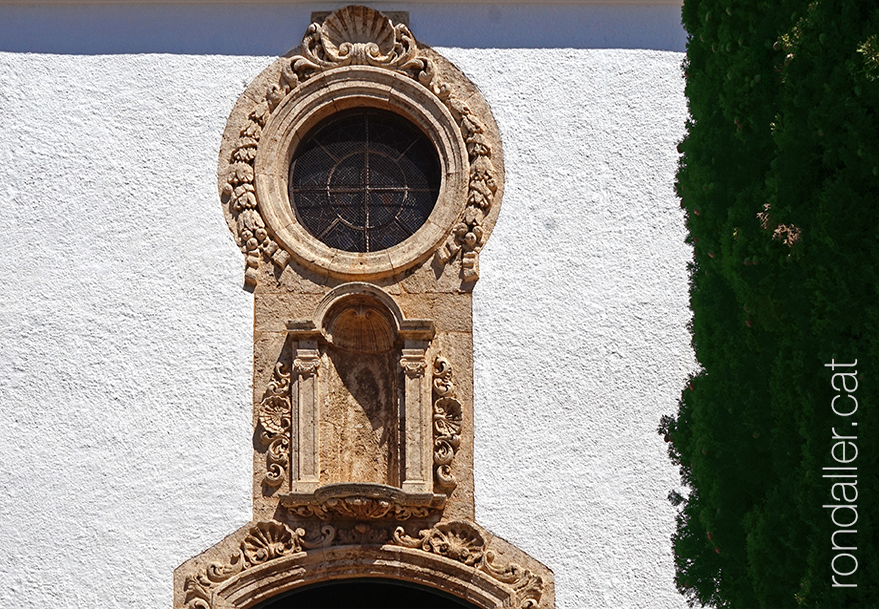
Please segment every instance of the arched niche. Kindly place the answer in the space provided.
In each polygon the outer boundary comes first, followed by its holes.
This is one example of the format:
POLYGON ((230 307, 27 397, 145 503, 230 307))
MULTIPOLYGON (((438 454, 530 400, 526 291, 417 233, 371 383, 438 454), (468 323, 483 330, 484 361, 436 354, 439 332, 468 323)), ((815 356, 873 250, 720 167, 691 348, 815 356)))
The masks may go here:
POLYGON ((432 376, 426 357, 435 334, 433 321, 421 319, 406 319, 393 297, 373 284, 352 281, 333 288, 319 302, 311 319, 289 321, 287 328, 293 354, 293 376, 290 390, 295 438, 291 448, 289 492, 281 495, 281 504, 298 515, 307 516, 326 513, 326 506, 338 506, 340 502, 391 502, 400 516, 425 516, 444 505, 446 494, 434 493, 432 419, 432 376))

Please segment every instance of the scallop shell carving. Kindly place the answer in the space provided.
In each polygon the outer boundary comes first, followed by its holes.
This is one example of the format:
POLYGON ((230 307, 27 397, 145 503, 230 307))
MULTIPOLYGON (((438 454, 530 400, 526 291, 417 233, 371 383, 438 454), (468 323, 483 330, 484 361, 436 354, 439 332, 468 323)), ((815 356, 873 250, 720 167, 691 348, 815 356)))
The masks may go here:
POLYGON ((261 402, 259 413, 259 419, 265 430, 272 434, 283 434, 290 428, 290 405, 286 399, 278 396, 270 396, 261 402))
POLYGON ((368 353, 375 353, 386 352, 393 348, 395 340, 395 331, 390 321, 378 309, 363 305, 356 305, 340 311, 327 325, 328 338, 335 347, 353 352, 368 353))
POLYGON ((257 565, 289 553, 299 552, 302 548, 298 542, 298 534, 294 533, 284 524, 274 521, 259 521, 251 529, 242 543, 241 547, 244 555, 250 565, 257 565))
POLYGON ((331 56, 347 56, 359 45, 375 44, 379 53, 370 53, 374 56, 380 55, 387 56, 393 52, 396 40, 395 30, 389 18, 379 12, 364 6, 348 6, 332 13, 321 26, 321 39, 325 49, 331 56))

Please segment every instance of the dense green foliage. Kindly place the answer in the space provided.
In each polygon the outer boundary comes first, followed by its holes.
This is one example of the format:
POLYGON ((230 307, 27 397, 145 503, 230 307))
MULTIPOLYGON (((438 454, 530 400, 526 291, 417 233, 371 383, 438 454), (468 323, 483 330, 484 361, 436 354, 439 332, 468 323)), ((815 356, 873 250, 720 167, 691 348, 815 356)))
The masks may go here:
POLYGON ((684 69, 691 117, 684 142, 677 185, 695 254, 691 270, 692 346, 703 369, 683 390, 677 417, 665 417, 659 427, 690 494, 669 496, 680 508, 674 543, 677 588, 693 603, 721 607, 879 607, 879 412, 879 109, 879 4, 874 0, 685 0, 682 19, 690 37, 684 69), (857 587, 831 587, 831 535, 837 528, 831 521, 831 480, 822 478, 822 467, 840 465, 831 458, 832 427, 841 434, 856 433, 859 519, 855 527, 857 572, 837 581, 857 583, 857 587), (830 360, 858 363, 857 413, 847 418, 833 413, 830 360))

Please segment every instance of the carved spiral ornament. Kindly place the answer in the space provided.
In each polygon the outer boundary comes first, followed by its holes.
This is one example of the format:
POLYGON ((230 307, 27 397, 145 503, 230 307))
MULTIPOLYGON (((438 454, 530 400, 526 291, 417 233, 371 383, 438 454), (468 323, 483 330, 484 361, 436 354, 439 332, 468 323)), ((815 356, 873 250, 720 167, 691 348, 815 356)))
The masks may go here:
POLYGON ((439 355, 434 362, 434 371, 433 386, 434 394, 438 396, 433 405, 434 457, 434 478, 437 485, 450 495, 457 486, 457 479, 452 472, 452 462, 461 442, 461 433, 463 422, 463 407, 460 401, 454 397, 454 384, 452 380, 452 368, 450 362, 445 358, 439 355))
POLYGON ((258 411, 259 422, 264 431, 260 436, 267 448, 266 453, 266 471, 264 482, 270 487, 279 487, 287 477, 287 468, 289 464, 289 454, 291 430, 291 407, 289 395, 290 385, 290 376, 285 365, 280 361, 275 367, 273 378, 267 388, 266 395, 260 404, 258 411))

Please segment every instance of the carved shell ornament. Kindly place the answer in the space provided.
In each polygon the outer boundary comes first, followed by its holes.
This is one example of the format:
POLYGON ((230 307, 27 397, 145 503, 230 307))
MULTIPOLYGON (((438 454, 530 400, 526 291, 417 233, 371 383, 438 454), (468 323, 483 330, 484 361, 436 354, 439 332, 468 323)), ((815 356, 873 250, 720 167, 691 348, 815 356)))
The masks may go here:
POLYGON ((358 64, 380 65, 393 63, 399 37, 401 50, 404 43, 409 42, 413 56, 417 46, 407 28, 401 24, 395 27, 390 20, 378 12, 362 6, 349 6, 332 13, 320 28, 320 41, 325 54, 334 64, 343 65, 347 62, 358 64))
MULTIPOLYGON (((238 576, 247 577, 247 570, 278 560, 297 556, 303 559, 311 551, 320 551, 336 546, 366 545, 408 548, 443 557, 485 574, 509 592, 509 600, 502 606, 514 609, 539 609, 545 585, 541 577, 516 563, 497 563, 494 552, 488 549, 487 541, 479 529, 465 521, 447 521, 419 531, 415 536, 408 535, 402 526, 386 527, 357 523, 351 528, 338 528, 326 524, 310 536, 303 528, 292 529, 283 523, 270 520, 257 522, 250 528, 236 550, 224 562, 213 562, 194 575, 188 576, 184 582, 184 609, 220 609, 215 602, 215 590, 224 583, 238 576)), ((304 568, 293 565, 286 574, 300 572, 304 568)))
POLYGON ((449 111, 463 140, 469 165, 466 176, 467 196, 460 203, 457 219, 447 227, 447 238, 439 246, 431 245, 438 263, 444 266, 460 254, 463 281, 478 279, 478 253, 484 245, 494 221, 500 178, 487 122, 491 121, 491 133, 497 134, 487 106, 479 95, 479 112, 473 111, 475 88, 462 74, 455 80, 456 69, 430 50, 419 46, 406 24, 393 22, 380 12, 361 6, 349 6, 331 13, 323 23, 312 23, 306 31, 299 54, 279 60, 279 68, 270 73, 276 74, 254 104, 252 95, 241 96, 251 105, 245 120, 237 119, 237 137, 226 134, 230 151, 221 161, 221 194, 229 222, 240 248, 245 255, 245 284, 255 286, 261 260, 266 257, 282 268, 290 261, 290 255, 276 239, 261 207, 254 174, 255 163, 262 133, 273 113, 288 96, 297 94, 308 80, 325 72, 348 66, 371 66, 404 75, 424 87, 449 111))

